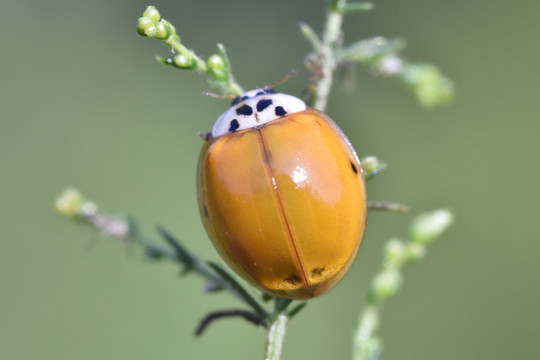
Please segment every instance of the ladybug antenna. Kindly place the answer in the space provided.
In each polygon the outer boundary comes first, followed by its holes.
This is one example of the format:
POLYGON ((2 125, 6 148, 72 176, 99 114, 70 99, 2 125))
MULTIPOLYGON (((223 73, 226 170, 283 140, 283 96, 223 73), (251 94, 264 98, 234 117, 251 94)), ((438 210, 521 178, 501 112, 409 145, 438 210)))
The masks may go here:
POLYGON ((237 97, 237 95, 231 94, 217 94, 210 92, 203 92, 203 95, 206 96, 214 98, 223 99, 231 99, 237 97))
POLYGON ((293 69, 287 73, 283 78, 277 81, 266 86, 264 87, 267 88, 273 88, 278 86, 285 82, 291 78, 296 75, 296 70, 293 69))

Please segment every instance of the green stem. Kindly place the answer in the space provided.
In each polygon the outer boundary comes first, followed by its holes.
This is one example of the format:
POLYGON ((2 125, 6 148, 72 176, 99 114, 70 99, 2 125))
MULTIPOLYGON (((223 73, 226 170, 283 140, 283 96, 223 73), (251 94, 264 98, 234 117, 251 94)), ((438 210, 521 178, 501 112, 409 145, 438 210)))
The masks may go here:
POLYGON ((267 344, 266 351, 265 360, 279 360, 281 356, 282 349, 285 337, 288 318, 286 314, 281 313, 271 325, 268 331, 267 340, 267 344))
POLYGON ((317 83, 315 93, 315 97, 314 108, 324 111, 326 107, 328 97, 330 93, 333 81, 334 72, 336 68, 335 50, 341 31, 341 27, 343 19, 343 14, 339 10, 346 4, 346 0, 333 0, 328 11, 321 45, 319 55, 321 77, 317 83))
POLYGON ((426 245, 437 239, 450 225, 454 219, 448 210, 440 209, 435 211, 417 216, 412 223, 410 239, 406 242, 396 239, 391 239, 386 243, 381 270, 372 280, 367 305, 361 314, 354 337, 353 350, 353 360, 377 360, 382 350, 382 343, 376 333, 379 326, 381 311, 384 302, 396 295, 402 286, 402 271, 404 266, 413 261, 417 261, 425 256, 426 245))
POLYGON ((369 201, 368 204, 368 209, 373 210, 401 213, 406 213, 410 210, 409 209, 406 205, 404 205, 397 203, 385 201, 369 201))
POLYGON ((381 350, 380 342, 374 338, 374 334, 378 327, 379 323, 379 307, 373 304, 369 304, 362 312, 359 320, 359 324, 354 335, 353 345, 354 349, 353 358, 356 360, 367 360, 376 359, 381 350))
POLYGON ((237 83, 231 69, 231 65, 225 47, 221 44, 217 44, 219 55, 223 58, 226 70, 225 70, 228 75, 227 77, 226 88, 224 93, 237 95, 241 95, 244 91, 242 87, 237 83))
POLYGON ((170 39, 166 41, 167 45, 168 45, 174 49, 177 53, 193 58, 197 65, 197 69, 203 72, 208 73, 208 67, 205 61, 198 57, 194 51, 190 50, 179 42, 174 39, 171 37, 170 39))

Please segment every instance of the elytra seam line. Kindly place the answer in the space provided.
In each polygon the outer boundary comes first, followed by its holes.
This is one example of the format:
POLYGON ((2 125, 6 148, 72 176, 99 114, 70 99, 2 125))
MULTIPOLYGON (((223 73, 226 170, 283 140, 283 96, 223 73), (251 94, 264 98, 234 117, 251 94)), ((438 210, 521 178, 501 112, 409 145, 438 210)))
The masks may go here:
MULTIPOLYGON (((301 272, 302 281, 311 293, 311 287, 307 276, 299 255, 298 250, 296 246, 294 237, 289 222, 287 215, 286 215, 282 200, 276 183, 274 189, 274 193, 278 203, 280 212, 283 217, 287 232, 289 236, 289 241, 292 248, 299 267, 301 272)), ((275 180, 275 175, 271 166, 271 160, 267 146, 261 130, 259 128, 258 132, 261 142, 262 152, 265 159, 265 163, 268 164, 268 171, 271 178, 275 180)))

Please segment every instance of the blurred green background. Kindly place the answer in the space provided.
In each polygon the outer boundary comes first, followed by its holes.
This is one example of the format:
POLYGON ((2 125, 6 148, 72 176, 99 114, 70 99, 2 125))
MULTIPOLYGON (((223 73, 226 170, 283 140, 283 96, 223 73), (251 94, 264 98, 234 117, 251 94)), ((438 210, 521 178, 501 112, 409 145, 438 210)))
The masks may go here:
MULTIPOLYGON (((142 262, 138 250, 70 223, 53 211, 53 199, 65 186, 74 185, 108 211, 126 211, 136 216, 147 233, 154 235, 154 224, 163 224, 206 259, 219 260, 200 223, 195 198, 195 165, 202 143, 196 132, 208 130, 229 102, 200 96, 207 87, 202 77, 162 66, 153 57, 168 50, 156 41, 139 37, 135 31, 136 20, 149 3, 142 1, 70 1, 4 0, 1 4, 0 93, 0 359, 262 359, 265 333, 239 320, 217 322, 198 340, 192 334, 199 319, 209 311, 239 306, 228 294, 204 296, 198 277, 180 278, 174 264, 142 262)), ((348 94, 335 87, 327 112, 342 126, 361 156, 376 154, 390 167, 369 184, 370 199, 404 202, 412 207, 411 215, 372 213, 363 249, 349 275, 333 292, 313 302, 290 324, 283 359, 350 359, 351 337, 372 275, 379 269, 383 243, 392 236, 405 236, 410 219, 419 212, 447 206, 456 213, 456 224, 431 248, 425 261, 406 268, 404 290, 385 306, 381 335, 385 343, 383 359, 540 359, 540 287, 538 211, 540 173, 536 159, 539 152, 538 94, 540 51, 538 44, 540 1, 376 1, 376 11, 347 17, 345 27, 348 42, 375 35, 404 36, 409 42, 406 58, 434 62, 457 83, 457 98, 452 106, 431 111, 422 110, 397 82, 374 78, 359 68, 357 90, 348 94)), ((206 58, 214 52, 216 41, 226 44, 239 82, 249 89, 277 80, 294 67, 300 73, 279 89, 299 95, 307 82, 301 58, 309 48, 297 33, 296 20, 303 19, 320 31, 324 16, 323 0, 229 1, 156 1, 152 3, 176 26, 184 42, 206 58)))

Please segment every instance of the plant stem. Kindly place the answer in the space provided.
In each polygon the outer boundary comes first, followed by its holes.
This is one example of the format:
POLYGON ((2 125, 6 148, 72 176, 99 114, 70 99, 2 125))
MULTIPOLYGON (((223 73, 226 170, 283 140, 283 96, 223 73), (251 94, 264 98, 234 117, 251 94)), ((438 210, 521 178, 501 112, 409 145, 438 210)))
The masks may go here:
POLYGON ((271 325, 268 330, 267 342, 267 346, 266 351, 265 360, 278 360, 280 359, 286 332, 286 327, 288 319, 287 315, 285 313, 281 313, 271 325))
POLYGON ((243 88, 237 83, 231 69, 231 66, 229 58, 225 48, 222 44, 217 44, 218 50, 221 57, 223 58, 225 67, 225 71, 228 75, 226 89, 221 89, 225 94, 229 94, 240 95, 244 92, 243 88))
POLYGON ((249 305, 260 317, 262 322, 269 316, 262 306, 254 299, 224 271, 219 268, 215 264, 208 266, 196 256, 187 249, 175 238, 162 227, 158 227, 159 234, 173 247, 171 248, 163 246, 140 232, 134 219, 131 219, 130 226, 131 230, 129 234, 132 240, 138 243, 144 247, 148 255, 155 257, 165 257, 185 267, 183 272, 193 271, 205 279, 210 286, 216 289, 225 289, 242 301, 249 305))
POLYGON ((343 14, 338 10, 346 5, 346 0, 334 0, 329 7, 325 24, 319 56, 321 77, 317 83, 315 93, 315 97, 314 108, 324 111, 326 107, 329 94, 332 86, 334 73, 336 67, 335 48, 340 36, 343 18, 343 14))
POLYGON ((144 247, 148 253, 165 257, 181 265, 188 266, 190 270, 194 271, 208 281, 216 285, 226 288, 238 297, 237 292, 233 289, 219 276, 213 272, 207 267, 196 257, 189 253, 189 264, 179 256, 178 252, 168 247, 163 246, 140 232, 137 225, 135 225, 135 221, 132 218, 131 223, 132 230, 130 233, 131 239, 144 247))
POLYGON ((358 360, 373 360, 379 357, 381 350, 380 342, 373 336, 378 327, 379 323, 379 308, 373 304, 368 304, 368 306, 363 310, 359 319, 359 324, 354 335, 353 344, 353 359, 358 360))
POLYGON ((409 240, 405 242, 399 239, 391 239, 386 243, 383 258, 381 271, 372 278, 367 305, 361 313, 354 337, 353 348, 353 360, 377 360, 382 350, 382 343, 377 334, 380 321, 382 307, 384 302, 396 295, 400 289, 403 282, 402 275, 403 267, 408 263, 422 259, 425 255, 427 246, 443 234, 453 220, 452 214, 447 210, 441 209, 417 216, 412 222, 409 240))
POLYGON ((171 37, 171 38, 166 41, 166 44, 173 48, 177 53, 188 56, 192 57, 196 64, 197 70, 207 73, 208 71, 208 67, 205 61, 198 57, 194 51, 190 50, 178 41, 171 37))

